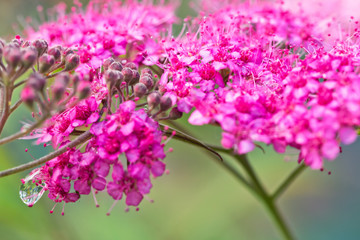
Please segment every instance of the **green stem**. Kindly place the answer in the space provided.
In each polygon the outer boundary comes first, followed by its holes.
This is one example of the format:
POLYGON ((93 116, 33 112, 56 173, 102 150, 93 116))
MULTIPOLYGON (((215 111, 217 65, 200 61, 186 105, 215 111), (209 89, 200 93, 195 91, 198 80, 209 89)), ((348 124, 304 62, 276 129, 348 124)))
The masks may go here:
MULTIPOLYGON (((234 157, 240 164, 246 172, 250 179, 250 182, 231 165, 224 161, 222 165, 228 170, 256 196, 263 204, 266 208, 278 228, 279 231, 286 240, 290 240, 294 239, 294 238, 290 230, 280 212, 275 202, 277 197, 285 190, 305 168, 304 164, 298 167, 285 181, 273 195, 271 195, 268 193, 253 169, 248 160, 246 155, 239 155, 235 154, 232 150, 221 148, 223 147, 214 146, 202 143, 202 141, 200 145, 193 141, 193 137, 183 129, 180 129, 184 132, 176 131, 181 133, 181 135, 185 134, 185 138, 190 137, 190 141, 186 141, 186 142, 200 146, 206 145, 206 149, 210 149, 217 152, 225 153, 234 157)), ((176 123, 170 122, 178 128, 179 128, 176 123)), ((180 138, 177 139, 185 141, 180 138)), ((210 154, 210 152, 206 152, 210 154)))
POLYGON ((233 154, 233 155, 236 159, 243 167, 246 171, 249 176, 253 182, 253 183, 260 193, 261 193, 266 196, 268 195, 268 194, 263 186, 249 162, 246 155, 239 155, 233 154))
POLYGON ((71 148, 76 147, 76 146, 89 140, 92 136, 92 134, 88 131, 82 134, 72 141, 51 153, 45 156, 31 162, 17 166, 13 168, 2 171, 0 171, 0 178, 3 177, 27 170, 45 163, 62 154, 69 150, 71 148))
POLYGON ((259 196, 269 213, 275 222, 284 239, 289 240, 290 240, 294 239, 287 225, 275 203, 274 199, 268 194, 255 172, 248 161, 246 155, 237 155, 233 155, 237 160, 243 167, 248 174, 251 180, 255 186, 257 190, 259 196))
POLYGON ((291 240, 295 239, 290 231, 289 227, 287 226, 286 222, 283 218, 275 202, 269 197, 265 199, 264 200, 263 202, 271 217, 272 217, 276 224, 283 237, 287 240, 291 240))
MULTIPOLYGON (((229 155, 229 151, 219 147, 213 146, 217 149, 211 149, 213 148, 208 145, 203 143, 194 137, 185 132, 187 131, 183 129, 182 129, 184 132, 169 127, 169 129, 173 130, 177 133, 174 135, 172 135, 172 132, 163 131, 164 134, 170 137, 171 136, 175 139, 187 143, 203 148, 211 157, 219 159, 220 164, 239 180, 250 192, 254 193, 255 196, 257 196, 256 192, 253 187, 243 176, 239 171, 230 164, 224 160, 220 154, 218 152, 228 153, 229 155), (220 150, 225 150, 223 151, 218 151, 220 150)), ((160 124, 160 125, 164 127, 164 125, 160 124)))
POLYGON ((285 191, 296 178, 298 176, 308 167, 304 164, 302 164, 298 166, 286 179, 278 188, 274 193, 272 196, 272 199, 276 199, 285 191))

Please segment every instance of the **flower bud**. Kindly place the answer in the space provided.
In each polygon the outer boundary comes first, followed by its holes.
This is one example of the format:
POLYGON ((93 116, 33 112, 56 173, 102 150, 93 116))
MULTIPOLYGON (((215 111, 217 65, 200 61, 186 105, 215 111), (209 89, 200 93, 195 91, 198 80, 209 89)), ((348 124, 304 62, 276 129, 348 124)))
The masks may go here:
POLYGON ((129 83, 129 85, 134 85, 139 82, 140 74, 136 71, 133 70, 133 76, 129 83))
POLYGON ((79 85, 78 91, 77 92, 79 96, 79 99, 84 99, 88 97, 91 93, 91 88, 89 83, 85 81, 81 81, 79 85))
POLYGON ((52 47, 54 48, 50 48, 47 53, 50 55, 52 55, 54 58, 55 62, 59 62, 61 59, 61 51, 59 50, 62 50, 58 47, 52 47))
POLYGON ((65 64, 67 56, 73 54, 74 54, 76 53, 72 50, 68 48, 62 50, 61 59, 61 63, 65 64))
POLYGON ((36 91, 42 91, 44 88, 46 81, 46 80, 43 75, 40 74, 36 72, 30 75, 27 81, 27 85, 32 88, 36 91))
POLYGON ((172 108, 169 114, 169 119, 174 120, 178 119, 182 117, 183 113, 179 111, 177 107, 173 107, 175 108, 172 108))
POLYGON ((133 72, 130 68, 126 67, 121 70, 123 71, 121 71, 124 77, 124 81, 127 83, 129 83, 133 77, 133 72))
POLYGON ((144 84, 140 83, 137 83, 136 85, 135 83, 134 90, 135 97, 141 98, 142 97, 146 94, 147 90, 147 88, 144 84))
POLYGON ((31 108, 33 107, 34 102, 36 98, 36 94, 34 90, 34 89, 29 86, 25 86, 22 91, 20 97, 23 102, 31 108))
POLYGON ((23 41, 21 45, 22 48, 29 47, 31 46, 29 41, 23 41))
POLYGON ((161 111, 165 111, 172 107, 172 101, 170 97, 166 96, 162 96, 160 100, 160 109, 161 111))
POLYGON ((1 39, 0 40, 0 59, 3 55, 3 53, 5 45, 5 41, 1 39))
POLYGON ((140 80, 139 81, 139 82, 144 84, 147 88, 149 90, 151 90, 153 88, 154 82, 152 78, 153 77, 145 76, 141 76, 140 80))
POLYGON ((10 41, 14 43, 15 43, 20 47, 24 44, 24 40, 22 39, 21 38, 18 34, 16 37, 15 35, 15 38, 10 41))
POLYGON ((125 67, 127 67, 133 70, 137 71, 137 67, 135 63, 131 62, 129 62, 125 64, 125 67))
POLYGON ((160 102, 161 96, 158 92, 154 92, 150 94, 147 97, 147 101, 150 109, 152 109, 156 107, 160 102))
POLYGON ((41 39, 38 39, 32 42, 32 46, 34 46, 38 53, 38 57, 42 56, 47 50, 48 46, 48 45, 46 41, 41 39))
POLYGON ((4 40, 0 38, 0 48, 4 48, 6 44, 5 40, 4 40))
POLYGON ((37 56, 37 52, 35 48, 31 47, 28 47, 21 50, 21 61, 24 67, 24 68, 28 68, 34 65, 36 61, 37 56))
POLYGON ((3 56, 4 54, 4 58, 8 65, 14 68, 18 65, 21 59, 21 53, 19 47, 13 44, 9 44, 5 46, 3 56))
POLYGON ((122 71, 123 67, 121 63, 117 62, 113 62, 109 67, 109 69, 113 70, 122 71))
POLYGON ((105 71, 108 70, 109 66, 114 62, 116 61, 114 59, 110 57, 111 58, 107 58, 107 59, 103 61, 103 65, 102 65, 105 71))
POLYGON ((44 54, 39 58, 39 72, 41 73, 45 73, 55 64, 55 60, 53 56, 52 55, 44 54))
POLYGON ((121 77, 120 76, 121 72, 120 72, 116 70, 112 70, 110 69, 105 72, 104 77, 108 85, 111 88, 116 84, 121 77))
POLYGON ((67 71, 71 71, 73 70, 79 65, 80 61, 80 57, 76 54, 68 54, 65 58, 65 69, 63 70, 67 71))
POLYGON ((56 100, 60 100, 63 95, 68 84, 70 79, 68 74, 66 73, 62 73, 58 75, 55 78, 54 84, 52 85, 51 89, 53 93, 53 95, 56 100))
POLYGON ((147 68, 143 68, 141 71, 141 76, 143 76, 145 74, 150 74, 148 75, 153 76, 153 74, 151 70, 152 69, 147 68))
POLYGON ((80 78, 79 74, 75 73, 76 74, 71 75, 70 80, 72 83, 74 88, 76 89, 79 84, 80 80, 80 78))

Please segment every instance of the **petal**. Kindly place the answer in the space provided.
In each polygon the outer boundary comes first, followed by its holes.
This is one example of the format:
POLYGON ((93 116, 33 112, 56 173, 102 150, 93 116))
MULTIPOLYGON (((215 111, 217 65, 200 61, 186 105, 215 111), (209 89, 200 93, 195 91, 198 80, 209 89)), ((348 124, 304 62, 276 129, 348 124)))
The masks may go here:
POLYGON ((356 140, 357 136, 357 134, 355 130, 351 127, 342 127, 340 130, 339 135, 342 143, 346 144, 347 145, 352 143, 356 140))
POLYGON ((138 206, 140 202, 141 202, 143 198, 142 194, 138 193, 140 192, 133 191, 129 193, 128 192, 126 199, 126 203, 129 207, 130 205, 133 206, 138 206))

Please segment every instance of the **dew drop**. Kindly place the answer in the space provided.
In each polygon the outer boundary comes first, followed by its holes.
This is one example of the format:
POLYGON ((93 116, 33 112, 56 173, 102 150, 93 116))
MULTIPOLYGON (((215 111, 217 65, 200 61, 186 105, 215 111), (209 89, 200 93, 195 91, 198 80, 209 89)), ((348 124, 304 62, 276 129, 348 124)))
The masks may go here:
POLYGON ((39 169, 38 171, 32 172, 23 179, 23 184, 21 184, 19 192, 21 200, 29 207, 32 207, 42 196, 45 191, 44 186, 45 188, 45 183, 38 183, 40 182, 34 180, 34 177, 39 173, 39 169))

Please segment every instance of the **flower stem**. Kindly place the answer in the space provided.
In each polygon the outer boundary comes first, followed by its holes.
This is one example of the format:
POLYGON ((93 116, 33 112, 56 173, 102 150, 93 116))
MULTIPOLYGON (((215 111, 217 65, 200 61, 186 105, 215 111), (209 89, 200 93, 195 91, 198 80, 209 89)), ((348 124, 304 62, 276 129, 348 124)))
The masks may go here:
POLYGON ((0 128, 0 134, 1 134, 7 120, 9 116, 10 107, 10 103, 12 92, 12 90, 6 84, 4 87, 0 87, 0 128))
POLYGON ((14 134, 0 139, 0 145, 2 145, 10 142, 24 136, 28 134, 35 129, 40 126, 46 120, 49 115, 45 114, 43 117, 33 124, 26 128, 22 129, 18 132, 14 134))
MULTIPOLYGON (((234 176, 249 189, 251 193, 261 201, 265 207, 275 223, 279 231, 282 235, 284 239, 289 240, 295 239, 280 212, 276 204, 277 199, 295 179, 306 167, 302 164, 295 170, 293 172, 278 189, 273 195, 269 194, 261 182, 248 160, 246 155, 238 155, 234 153, 231 149, 224 149, 224 148, 203 143, 200 144, 193 141, 194 137, 187 133, 185 129, 181 128, 182 132, 175 130, 183 135, 185 133, 185 137, 190 136, 190 140, 184 142, 203 147, 205 146, 213 151, 206 151, 214 157, 216 156, 211 153, 214 151, 227 154, 234 157, 237 161, 243 168, 247 174, 250 180, 248 180, 230 164, 225 161, 221 162, 224 167, 234 176)), ((174 138, 180 140, 184 141, 185 139, 177 138, 175 134, 174 138)), ((172 121, 171 125, 175 125, 172 121)), ((182 126, 175 126, 178 128, 182 126)))
POLYGON ((20 172, 24 171, 31 168, 38 166, 46 162, 51 160, 56 157, 64 153, 70 149, 71 148, 75 147, 80 144, 88 140, 92 137, 92 134, 88 131, 87 131, 69 143, 49 154, 45 156, 31 162, 24 164, 18 166, 10 169, 5 170, 0 172, 0 178, 20 172))
POLYGON ((272 199, 276 199, 285 191, 296 178, 298 176, 305 170, 307 166, 304 164, 300 164, 286 179, 278 188, 274 193, 272 196, 272 199))
POLYGON ((289 227, 287 225, 274 201, 268 196, 263 202, 269 213, 271 217, 272 217, 276 224, 283 237, 287 240, 291 240, 295 239, 290 231, 289 227))
POLYGON ((246 156, 247 155, 237 155, 233 154, 234 158, 241 164, 249 176, 251 180, 255 186, 259 197, 275 222, 284 239, 289 240, 290 240, 294 239, 287 225, 275 203, 274 198, 268 194, 266 190, 250 164, 246 156))

